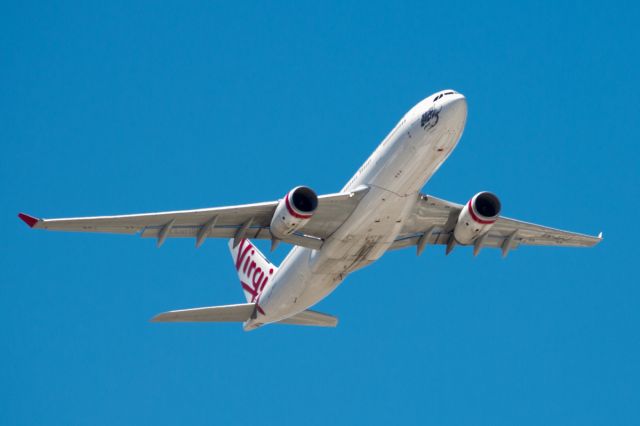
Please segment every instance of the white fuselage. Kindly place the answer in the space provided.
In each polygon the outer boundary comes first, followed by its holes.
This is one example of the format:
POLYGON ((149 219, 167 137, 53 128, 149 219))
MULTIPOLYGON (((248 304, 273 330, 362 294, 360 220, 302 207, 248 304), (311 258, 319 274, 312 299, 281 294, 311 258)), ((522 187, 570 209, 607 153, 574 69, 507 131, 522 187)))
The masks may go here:
POLYGON ((263 313, 245 324, 245 329, 251 329, 267 323, 283 320, 314 305, 336 288, 348 274, 379 259, 395 240, 405 221, 419 198, 418 192, 448 157, 461 137, 467 117, 467 109, 465 97, 451 90, 446 90, 430 96, 413 107, 398 123, 345 186, 343 192, 367 186, 368 191, 351 215, 337 231, 327 238, 321 248, 316 250, 295 246, 286 257, 272 281, 265 287, 258 301, 263 313))

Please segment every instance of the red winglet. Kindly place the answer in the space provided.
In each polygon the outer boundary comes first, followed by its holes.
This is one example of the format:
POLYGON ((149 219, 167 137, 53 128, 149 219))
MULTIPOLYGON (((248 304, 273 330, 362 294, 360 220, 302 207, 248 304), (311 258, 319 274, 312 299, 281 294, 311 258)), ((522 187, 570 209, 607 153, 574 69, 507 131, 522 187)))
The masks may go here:
POLYGON ((19 213, 18 216, 21 220, 25 222, 32 229, 35 225, 39 220, 39 219, 23 213, 19 213))

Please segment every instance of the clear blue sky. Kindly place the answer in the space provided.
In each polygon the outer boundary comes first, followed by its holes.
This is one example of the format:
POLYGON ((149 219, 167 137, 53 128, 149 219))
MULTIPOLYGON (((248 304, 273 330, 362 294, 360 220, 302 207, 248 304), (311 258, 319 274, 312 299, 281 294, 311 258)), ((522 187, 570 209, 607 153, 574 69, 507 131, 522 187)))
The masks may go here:
MULTIPOLYGON (((635 3, 557 2, 323 3, 127 3, 5 3, 0 18, 0 192, 3 234, 0 251, 0 425, 233 424, 634 425, 640 424, 640 285, 637 275, 639 190, 639 9, 635 3), (446 258, 442 247, 429 247, 420 259, 410 250, 390 253, 379 262, 351 277, 317 308, 340 317, 336 330, 271 326, 246 334, 239 325, 162 325, 147 322, 155 314, 164 310, 240 302, 244 299, 224 241, 209 240, 197 251, 192 240, 170 240, 159 250, 154 241, 125 236, 31 232, 15 216, 20 211, 46 217, 127 213, 203 207, 273 200, 297 184, 308 184, 321 193, 338 191, 407 109, 430 93, 452 87, 468 96, 468 126, 456 151, 423 191, 461 203, 482 189, 498 193, 507 216, 586 233, 604 231, 605 241, 595 249, 519 248, 504 261, 494 249, 473 258, 470 249, 458 249, 446 258)), ((280 246, 272 260, 280 263, 288 247, 280 246)))

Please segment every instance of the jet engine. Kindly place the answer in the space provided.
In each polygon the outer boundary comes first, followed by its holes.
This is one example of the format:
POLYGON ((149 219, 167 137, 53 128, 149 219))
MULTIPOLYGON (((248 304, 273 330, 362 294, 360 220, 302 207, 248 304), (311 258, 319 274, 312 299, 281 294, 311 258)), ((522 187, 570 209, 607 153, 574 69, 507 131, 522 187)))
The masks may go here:
POLYGON ((454 230, 454 237, 457 242, 464 245, 473 243, 476 239, 489 231, 499 216, 501 208, 501 204, 497 196, 489 192, 480 192, 473 196, 460 212, 456 226, 454 230))
POLYGON ((294 188, 286 194, 284 198, 280 200, 270 224, 271 233, 274 238, 281 239, 289 235, 305 226, 311 218, 318 205, 318 199, 316 194, 311 188, 304 186, 299 186, 294 188))

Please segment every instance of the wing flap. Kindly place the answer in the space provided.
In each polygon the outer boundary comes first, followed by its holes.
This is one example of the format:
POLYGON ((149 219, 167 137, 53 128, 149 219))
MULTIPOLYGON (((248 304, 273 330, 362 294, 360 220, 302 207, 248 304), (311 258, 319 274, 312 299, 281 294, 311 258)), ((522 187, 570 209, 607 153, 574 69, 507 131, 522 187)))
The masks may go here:
MULTIPOLYGON (((169 231, 166 237, 175 238, 191 238, 196 237, 201 229, 200 225, 173 225, 169 231)), ((219 226, 217 225, 207 233, 209 238, 233 238, 242 225, 225 225, 219 226)), ((245 238, 256 239, 266 239, 271 238, 269 231, 269 226, 250 226, 246 231, 245 238)), ((164 226, 147 226, 141 230, 140 236, 144 238, 157 238, 163 230, 164 226)))

